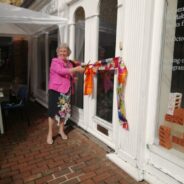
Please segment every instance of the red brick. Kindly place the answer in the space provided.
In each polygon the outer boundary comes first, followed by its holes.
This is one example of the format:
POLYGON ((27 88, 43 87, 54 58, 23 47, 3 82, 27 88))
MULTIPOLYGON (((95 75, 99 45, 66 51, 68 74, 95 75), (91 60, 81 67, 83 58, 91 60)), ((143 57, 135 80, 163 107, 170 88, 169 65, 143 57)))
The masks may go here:
POLYGON ((41 178, 36 180, 36 184, 41 184, 49 182, 47 181, 53 180, 53 176, 52 175, 48 175, 46 176, 45 176, 41 178))
POLYGON ((80 183, 82 184, 95 184, 93 180, 89 179, 90 180, 86 180, 83 182, 80 183))
POLYGON ((42 171, 42 175, 44 176, 49 175, 53 173, 58 171, 59 170, 58 167, 54 167, 56 168, 49 169, 49 168, 45 170, 42 171))
POLYGON ((108 184, 117 183, 123 178, 119 176, 115 174, 116 175, 114 175, 110 177, 106 178, 105 182, 108 184))
POLYGON ((83 162, 81 163, 79 163, 70 167, 74 172, 79 171, 87 165, 83 162))
POLYGON ((12 177, 13 180, 22 180, 22 176, 19 172, 19 174, 17 174, 13 176, 12 177))
POLYGON ((50 164, 49 162, 48 167, 51 168, 59 167, 61 164, 57 162, 53 162, 51 163, 50 164))
POLYGON ((76 171, 78 172, 71 173, 66 175, 67 178, 69 179, 82 176, 85 174, 81 171, 76 171))
POLYGON ((100 163, 95 163, 97 164, 87 166, 84 168, 82 169, 86 172, 94 171, 100 168, 101 167, 100 163))
POLYGON ((0 169, 0 176, 2 176, 4 174, 11 172, 11 168, 9 167, 4 168, 0 169))
POLYGON ((23 171, 25 172, 21 172, 21 175, 23 179, 28 177, 31 176, 31 172, 29 171, 23 171))
POLYGON ((121 179, 120 182, 120 184, 129 184, 129 182, 127 180, 123 179, 121 179))
POLYGON ((17 164, 17 161, 13 162, 11 162, 3 163, 1 166, 1 168, 4 168, 17 166, 18 162, 17 164))
POLYGON ((88 172, 90 173, 85 173, 84 175, 79 177, 81 181, 83 181, 91 178, 95 176, 96 176, 95 172, 88 172))
POLYGON ((31 171, 35 169, 37 169, 36 165, 29 165, 27 166, 22 168, 21 166, 20 171, 22 172, 31 171))
POLYGON ((106 173, 103 173, 94 177, 93 178, 93 179, 96 183, 104 180, 110 176, 112 174, 110 173, 104 172, 106 173))
POLYGON ((3 184, 11 184, 12 182, 12 181, 11 177, 7 177, 7 178, 0 179, 0 183, 3 184))
POLYGON ((16 175, 20 173, 18 170, 12 170, 14 171, 10 171, 2 173, 1 173, 0 177, 3 178, 11 176, 11 177, 16 175))
POLYGON ((56 184, 60 183, 67 180, 66 179, 65 177, 60 177, 58 178, 57 178, 48 182, 48 184, 56 184))
POLYGON ((96 170, 95 169, 95 174, 96 172, 98 176, 100 174, 106 172, 107 172, 111 173, 112 171, 110 168, 106 167, 102 167, 100 168, 96 170))
POLYGON ((24 182, 28 182, 38 179, 42 177, 42 174, 40 173, 36 173, 38 174, 32 175, 24 179, 24 182))
POLYGON ((63 169, 54 173, 54 175, 56 178, 70 173, 72 172, 67 168, 65 169, 63 169))
POLYGON ((19 180, 13 180, 13 184, 23 184, 24 183, 22 179, 17 179, 19 180))
POLYGON ((80 182, 76 179, 70 179, 72 180, 67 180, 67 181, 63 183, 65 184, 78 184, 80 182))

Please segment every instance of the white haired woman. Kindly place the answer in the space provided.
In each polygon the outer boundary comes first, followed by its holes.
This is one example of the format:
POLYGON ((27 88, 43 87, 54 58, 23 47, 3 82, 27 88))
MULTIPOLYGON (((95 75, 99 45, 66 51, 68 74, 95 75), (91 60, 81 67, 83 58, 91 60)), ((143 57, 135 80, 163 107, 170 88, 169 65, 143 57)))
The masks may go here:
POLYGON ((70 56, 71 51, 67 44, 65 43, 61 43, 63 44, 59 45, 56 51, 57 53, 57 58, 53 58, 51 64, 50 68, 49 81, 49 88, 48 93, 49 91, 48 110, 48 127, 47 144, 53 144, 53 126, 56 121, 56 119, 59 124, 59 130, 58 132, 63 140, 68 138, 64 131, 64 125, 70 116, 70 106, 71 108, 70 101, 72 84, 73 74, 77 72, 82 73, 84 72, 84 68, 80 66, 74 66, 72 62, 68 59, 69 54, 70 56))

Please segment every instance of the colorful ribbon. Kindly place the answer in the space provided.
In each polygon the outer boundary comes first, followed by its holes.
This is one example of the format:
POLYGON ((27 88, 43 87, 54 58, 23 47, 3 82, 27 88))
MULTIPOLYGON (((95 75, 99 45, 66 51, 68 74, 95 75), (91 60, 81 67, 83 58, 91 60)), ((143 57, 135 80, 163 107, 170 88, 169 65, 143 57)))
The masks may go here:
POLYGON ((92 67, 87 67, 85 70, 85 74, 86 76, 84 84, 85 84, 84 87, 84 95, 91 95, 93 92, 93 77, 96 73, 93 69, 92 67))
POLYGON ((85 74, 86 76, 84 84, 84 95, 91 95, 93 92, 93 78, 96 73, 96 70, 107 70, 118 69, 118 78, 117 95, 118 113, 118 117, 121 124, 123 128, 127 130, 129 129, 128 122, 125 116, 125 112, 124 95, 124 90, 128 73, 127 69, 124 63, 123 62, 121 57, 114 57, 116 58, 111 58, 100 60, 94 63, 86 66, 85 74))

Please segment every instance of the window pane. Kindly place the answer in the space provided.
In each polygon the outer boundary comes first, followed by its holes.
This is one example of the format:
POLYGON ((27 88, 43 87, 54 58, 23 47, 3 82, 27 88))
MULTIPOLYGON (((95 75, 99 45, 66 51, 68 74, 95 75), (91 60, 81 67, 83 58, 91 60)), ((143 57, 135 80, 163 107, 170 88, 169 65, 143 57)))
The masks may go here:
POLYGON ((161 94, 159 116, 159 120, 160 124, 158 133, 160 145, 168 149, 174 149, 184 153, 184 15, 184 0, 180 0, 176 1, 169 0, 168 3, 166 18, 166 24, 165 39, 163 59, 162 75, 161 84, 161 94))
MULTIPOLYGON (((84 62, 84 56, 85 38, 85 14, 83 8, 79 8, 76 10, 75 17, 75 60, 77 60, 81 62, 84 62)), ((77 73, 79 74, 76 74, 77 80, 75 84, 75 92, 73 96, 72 97, 72 104, 80 108, 83 108, 83 90, 84 76, 85 75, 77 73)))
POLYGON ((45 58, 45 35, 41 35, 38 39, 38 52, 37 50, 38 54, 38 79, 37 77, 38 83, 38 88, 45 91, 46 89, 46 73, 45 58))
POLYGON ((97 83, 97 92, 98 90, 97 97, 97 110, 96 115, 105 120, 111 123, 112 121, 112 116, 113 98, 113 91, 114 75, 114 71, 112 70, 110 71, 98 71, 97 78, 98 78, 97 83))
POLYGON ((55 30, 49 33, 49 66, 50 66, 52 58, 57 57, 56 51, 58 44, 58 30, 55 30))
MULTIPOLYGON (((101 0, 100 7, 99 28, 99 51, 98 58, 99 60, 107 58, 110 58, 115 56, 116 31, 117 11, 117 1, 115 0, 101 0)), ((110 123, 112 122, 113 98, 113 93, 114 75, 114 71, 99 71, 97 75, 97 108, 96 115, 110 123)))

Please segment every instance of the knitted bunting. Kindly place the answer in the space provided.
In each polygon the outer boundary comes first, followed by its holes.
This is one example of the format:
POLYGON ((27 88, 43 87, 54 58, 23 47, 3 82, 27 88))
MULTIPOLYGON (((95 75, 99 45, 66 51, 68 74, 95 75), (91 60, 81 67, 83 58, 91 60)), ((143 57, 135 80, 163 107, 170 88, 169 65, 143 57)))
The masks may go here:
POLYGON ((118 117, 121 124, 124 129, 128 130, 129 128, 127 120, 125 116, 125 112, 124 95, 124 90, 126 82, 128 72, 126 67, 124 63, 123 62, 121 57, 117 57, 113 58, 110 58, 97 61, 93 64, 86 65, 85 68, 85 73, 86 77, 84 83, 84 95, 91 95, 93 92, 93 77, 96 73, 96 70, 108 70, 117 69, 118 71, 118 78, 117 95, 118 117))

